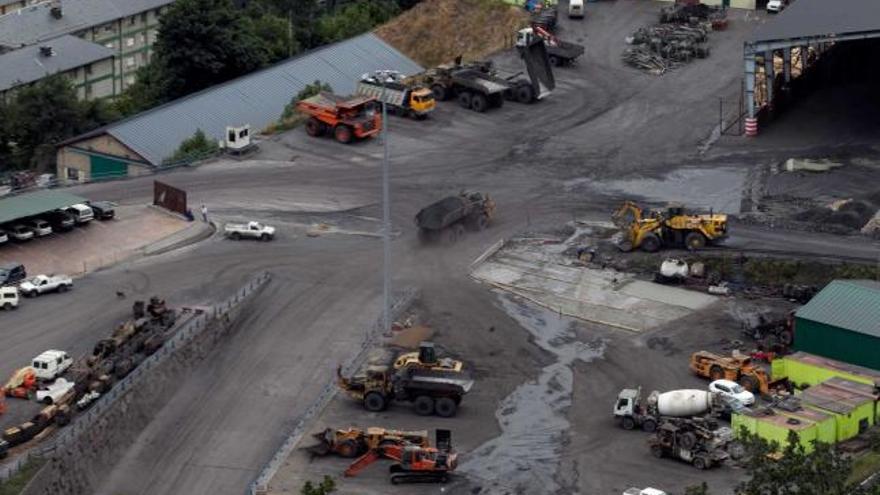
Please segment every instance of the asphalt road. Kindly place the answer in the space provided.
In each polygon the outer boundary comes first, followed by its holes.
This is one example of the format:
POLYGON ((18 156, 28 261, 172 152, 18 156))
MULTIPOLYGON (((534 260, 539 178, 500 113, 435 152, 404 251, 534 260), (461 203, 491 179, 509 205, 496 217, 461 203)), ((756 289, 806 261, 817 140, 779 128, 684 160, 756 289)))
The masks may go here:
MULTIPOLYGON (((378 140, 346 146, 327 140, 310 139, 299 129, 266 141, 253 161, 216 163, 151 177, 81 186, 70 192, 131 204, 150 202, 154 178, 187 190, 194 210, 204 202, 216 220, 252 218, 279 226, 279 238, 272 243, 230 242, 216 237, 192 247, 98 272, 79 280, 74 293, 43 298, 1 318, 0 374, 6 375, 45 348, 63 348, 75 355, 86 351, 128 313, 132 299, 161 293, 173 304, 196 304, 220 299, 259 270, 268 269, 276 276, 258 302, 258 311, 189 376, 181 377, 181 388, 106 477, 98 493, 155 494, 240 494, 280 443, 291 420, 304 410, 337 363, 355 352, 360 333, 379 315, 381 244, 375 237, 332 234, 315 238, 306 237, 303 225, 322 221, 354 230, 378 232, 381 145, 378 140), (115 299, 115 290, 125 290, 128 300, 115 299)), ((479 312, 479 306, 445 294, 468 282, 465 274, 468 263, 498 238, 523 230, 544 229, 578 216, 607 219, 609 198, 594 198, 563 186, 570 179, 624 178, 662 172, 701 161, 695 149, 713 130, 717 97, 739 89, 741 41, 748 24, 731 23, 731 30, 713 37, 713 55, 659 79, 620 66, 623 34, 653 20, 657 5, 629 0, 598 4, 583 25, 564 25, 564 35, 588 43, 587 56, 577 66, 557 72, 558 91, 533 107, 510 103, 484 115, 462 110, 453 103, 441 103, 432 120, 419 122, 391 118, 394 283, 429 287, 435 312, 455 312, 462 303, 465 311, 479 312), (465 188, 489 191, 500 205, 496 226, 449 249, 419 247, 411 218, 426 203, 465 188)), ((869 257, 877 252, 877 244, 805 233, 772 233, 750 228, 742 230, 745 245, 775 246, 782 252, 794 245, 817 254, 869 257)), ((725 166, 751 166, 748 144, 743 141, 736 154, 723 157, 725 166)), ((522 373, 510 377, 509 387, 536 365, 524 361, 522 373)), ((505 54, 500 61, 515 68, 516 58, 505 54)), ((681 191, 681 201, 686 203, 688 191, 681 191)))

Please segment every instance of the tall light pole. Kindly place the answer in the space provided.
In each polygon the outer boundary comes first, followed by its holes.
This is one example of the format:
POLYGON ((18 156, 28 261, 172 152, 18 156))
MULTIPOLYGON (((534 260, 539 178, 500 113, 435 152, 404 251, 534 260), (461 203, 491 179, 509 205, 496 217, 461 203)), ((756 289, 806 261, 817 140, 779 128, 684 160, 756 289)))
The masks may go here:
POLYGON ((390 208, 389 161, 389 144, 387 118, 386 87, 387 81, 383 74, 381 99, 382 109, 382 130, 383 152, 382 175, 383 201, 383 323, 383 333, 391 331, 390 287, 391 283, 390 276, 390 237, 391 231, 390 208))

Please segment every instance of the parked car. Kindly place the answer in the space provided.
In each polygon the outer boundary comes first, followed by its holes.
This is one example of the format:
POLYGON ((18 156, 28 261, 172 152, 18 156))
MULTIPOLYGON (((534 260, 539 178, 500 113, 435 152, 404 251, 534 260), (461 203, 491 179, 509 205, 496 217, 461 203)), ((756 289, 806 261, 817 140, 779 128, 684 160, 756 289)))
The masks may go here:
POLYGON ((716 380, 710 383, 709 388, 710 392, 714 392, 729 400, 745 406, 749 406, 755 403, 754 393, 750 392, 734 381, 721 379, 722 380, 716 380))
POLYGON ((12 286, 8 287, 0 287, 0 309, 9 310, 18 308, 19 302, 19 293, 17 288, 12 286))
POLYGON ((27 222, 26 226, 32 230, 35 237, 40 237, 44 236, 49 235, 53 232, 51 225, 46 221, 42 219, 36 218, 37 219, 32 219, 27 222))
POLYGON ((58 350, 46 350, 32 360, 32 367, 34 368, 36 377, 42 380, 53 380, 62 374, 72 365, 73 361, 71 357, 64 351, 58 350))
POLYGON ((16 224, 6 228, 7 233, 10 238, 17 241, 22 242, 30 240, 34 237, 34 232, 24 224, 16 224))
POLYGON ((766 6, 766 11, 769 13, 779 13, 787 6, 788 2, 787 0, 769 0, 766 6))
POLYGON ((224 232, 227 237, 236 240, 247 237, 265 241, 271 240, 274 236, 276 228, 261 224, 255 221, 251 221, 246 224, 226 224, 224 228, 224 232))
POLYGON ((74 286, 72 280, 69 276, 63 275, 37 275, 29 280, 22 282, 19 287, 20 292, 27 297, 33 297, 50 292, 65 292, 69 290, 74 286))
POLYGON ((5 231, 1 230, 0 231, 0 244, 4 244, 8 242, 9 239, 7 234, 5 231))
POLYGON ((44 215, 43 217, 50 225, 55 232, 66 231, 72 229, 76 224, 74 217, 70 214, 62 210, 56 210, 44 215))
POLYGON ((0 265, 0 286, 15 284, 27 277, 26 269, 21 263, 7 263, 0 265))
POLYGON ((94 218, 94 213, 91 207, 87 205, 83 204, 74 204, 67 208, 65 211, 72 215, 74 219, 76 224, 84 224, 90 221, 94 218))
POLYGON ((88 205, 92 209, 94 213, 94 217, 100 220, 104 220, 113 219, 115 216, 115 204, 107 201, 96 201, 92 202, 89 202, 88 205))
POLYGON ((40 388, 36 393, 36 400, 45 404, 51 405, 60 401, 66 394, 73 394, 74 383, 63 378, 59 378, 51 384, 40 388))

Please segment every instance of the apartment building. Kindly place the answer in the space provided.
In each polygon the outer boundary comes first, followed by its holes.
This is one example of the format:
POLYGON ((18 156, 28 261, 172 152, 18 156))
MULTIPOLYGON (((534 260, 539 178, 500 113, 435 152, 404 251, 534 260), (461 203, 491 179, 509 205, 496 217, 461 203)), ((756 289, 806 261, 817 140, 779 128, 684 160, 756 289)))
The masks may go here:
MULTIPOLYGON (((89 41, 113 51, 115 56, 109 97, 116 96, 134 82, 137 69, 147 64, 150 60, 159 25, 159 18, 174 0, 52 0, 16 10, 0 17, 0 53, 19 49, 26 46, 38 45, 63 35, 71 35, 89 41)), ((85 89, 82 96, 87 96, 85 89)))

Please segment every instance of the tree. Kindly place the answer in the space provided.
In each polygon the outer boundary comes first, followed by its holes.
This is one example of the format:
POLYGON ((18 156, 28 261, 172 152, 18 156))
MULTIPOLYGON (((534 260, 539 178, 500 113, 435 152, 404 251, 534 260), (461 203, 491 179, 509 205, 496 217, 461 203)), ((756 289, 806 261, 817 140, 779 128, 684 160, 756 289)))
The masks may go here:
POLYGON ((217 142, 209 139, 201 129, 197 129, 193 136, 183 141, 170 159, 165 160, 165 163, 187 163, 206 158, 217 152, 219 148, 217 142))
POLYGON ((133 115, 167 102, 167 80, 165 76, 164 66, 162 66, 154 59, 150 64, 141 67, 137 70, 135 83, 127 87, 114 103, 116 110, 123 116, 133 115))
POLYGON ((399 13, 399 8, 395 2, 386 0, 369 0, 347 4, 338 11, 326 14, 318 20, 316 31, 318 37, 322 43, 328 43, 345 39, 368 31, 377 25, 386 22, 399 13))
POLYGON ((154 48, 157 67, 160 72, 158 77, 164 81, 164 98, 171 100, 248 73, 265 65, 270 59, 270 51, 254 32, 252 22, 235 9, 230 0, 177 0, 161 18, 159 32, 154 48))
POLYGON ((322 481, 316 486, 313 485, 311 481, 306 481, 301 491, 301 495, 328 495, 336 490, 335 481, 330 477, 325 475, 322 481))
POLYGON ((708 485, 704 481, 700 485, 696 485, 690 486, 686 488, 685 495, 709 495, 708 485))

